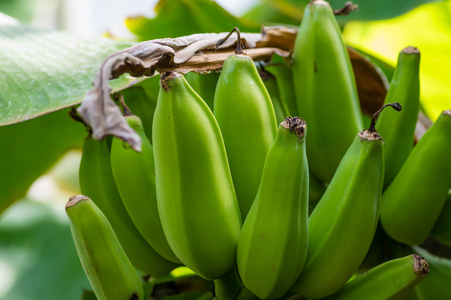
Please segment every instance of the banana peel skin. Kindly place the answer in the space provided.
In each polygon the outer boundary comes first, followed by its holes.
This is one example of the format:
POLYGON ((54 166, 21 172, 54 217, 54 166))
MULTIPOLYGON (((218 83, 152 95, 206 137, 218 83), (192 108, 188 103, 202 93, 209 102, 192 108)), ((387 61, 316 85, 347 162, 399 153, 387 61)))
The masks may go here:
POLYGON ((66 205, 66 212, 69 218, 71 231, 80 261, 98 300, 107 300, 144 299, 144 295, 142 283, 140 277, 125 253, 118 240, 110 224, 105 216, 101 211, 88 197, 82 195, 78 195, 70 198, 66 205))
POLYGON ((359 300, 363 299, 370 300, 392 300, 399 299, 410 292, 424 279, 429 275, 429 265, 425 259, 415 254, 400 258, 391 260, 383 263, 375 267, 353 279, 337 292, 330 296, 323 298, 325 300, 359 300))
POLYGON ((79 172, 81 192, 92 200, 102 211, 108 219, 128 257, 135 267, 143 272, 157 277, 165 275, 178 266, 178 264, 168 261, 156 252, 146 241, 139 232, 127 212, 117 189, 112 173, 109 148, 106 140, 100 141, 88 137, 84 142, 83 146, 79 172))
POLYGON ((309 218, 309 242, 306 262, 303 270, 299 278, 292 287, 291 290, 306 298, 321 298, 332 294, 342 287, 351 277, 361 264, 370 246, 374 235, 378 220, 384 173, 383 148, 382 138, 375 132, 365 130, 357 135, 342 160, 330 184, 309 218))
POLYGON ((228 57, 225 61, 215 90, 214 114, 222 133, 227 152, 228 159, 242 218, 244 221, 255 197, 260 183, 263 167, 267 153, 277 135, 277 126, 275 113, 271 99, 260 77, 252 59, 245 55, 239 54, 228 57))
POLYGON ((152 146, 145 133, 141 119, 132 115, 125 118, 130 127, 138 133, 142 141, 141 152, 137 152, 126 145, 120 138, 114 138, 111 147, 111 163, 112 173, 116 183, 117 188, 125 207, 129 215, 136 227, 144 238, 155 251, 166 259, 175 263, 181 264, 171 249, 164 234, 157 207, 155 177, 155 166, 152 146))
POLYGON ((242 223, 223 140, 219 127, 210 109, 188 84, 181 74, 173 72, 162 74, 160 92, 153 123, 153 145, 154 149, 158 208, 164 232, 171 248, 182 263, 204 278, 211 280, 218 278, 233 268, 236 260, 236 248, 242 223))
POLYGON ((328 2, 320 0, 316 0, 309 3, 306 7, 303 18, 298 31, 293 52, 293 76, 298 112, 309 125, 309 141, 307 145, 307 153, 310 169, 314 176, 325 182, 330 182, 343 156, 352 143, 356 132, 363 131, 362 117, 354 75, 349 56, 338 25, 328 2), (340 124, 340 130, 336 130, 336 126, 330 126, 329 120, 334 120, 335 124, 340 124))
POLYGON ((398 60, 394 75, 387 94, 384 103, 390 103, 396 101, 402 105, 403 109, 401 115, 394 111, 386 111, 378 120, 378 131, 383 137, 386 144, 384 148, 385 169, 384 190, 390 184, 403 165, 413 148, 414 142, 415 129, 418 118, 419 111, 420 85, 419 73, 420 65, 420 53, 418 49, 414 47, 407 47, 400 52, 398 56, 398 60))
POLYGON ((426 132, 416 145, 405 162, 397 175, 388 188, 383 192, 380 221, 382 226, 389 236, 398 241, 410 245, 419 245, 426 239, 439 216, 446 201, 451 184, 451 110, 445 110, 436 121, 426 132))
POLYGON ((270 149, 265 162, 261 183, 256 198, 244 223, 238 243, 237 256, 237 262, 239 273, 244 285, 261 299, 275 299, 283 296, 299 276, 305 263, 307 251, 308 229, 308 198, 309 176, 307 159, 305 150, 306 124, 300 117, 288 117, 279 126, 277 137, 270 149))

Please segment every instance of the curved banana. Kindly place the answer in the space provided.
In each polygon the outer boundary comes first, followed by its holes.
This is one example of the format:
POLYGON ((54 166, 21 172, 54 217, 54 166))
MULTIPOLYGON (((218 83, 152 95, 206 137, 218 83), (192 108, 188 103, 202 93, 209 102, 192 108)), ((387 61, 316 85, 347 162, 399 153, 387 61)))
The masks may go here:
POLYGON ((361 112, 354 75, 349 56, 342 37, 341 32, 328 2, 321 0, 314 0, 307 5, 304 14, 295 42, 293 53, 293 76, 297 101, 297 108, 309 126, 309 141, 307 145, 307 153, 310 169, 317 178, 325 182, 330 182, 343 156, 353 141, 355 134, 363 129, 361 112), (335 124, 339 124, 339 130, 328 122, 333 119, 335 124))
POLYGON ((262 67, 258 71, 261 79, 270 97, 274 110, 277 122, 279 123, 283 121, 286 117, 292 115, 288 113, 288 110, 283 105, 280 94, 276 79, 272 74, 262 67))
POLYGON ((171 248, 180 260, 200 276, 206 279, 216 279, 234 267, 238 237, 242 223, 220 129, 210 109, 188 84, 181 74, 172 72, 161 75, 161 88, 154 118, 153 133, 158 208, 164 232, 171 248))
POLYGON ((359 300, 363 299, 368 300, 394 300, 402 297, 413 290, 415 286, 428 276, 429 272, 429 265, 425 259, 415 254, 391 260, 377 266, 351 280, 342 288, 337 292, 327 297, 321 299, 326 300, 359 300))
POLYGON ((308 198, 309 174, 305 146, 306 123, 298 117, 288 117, 280 124, 277 136, 267 155, 260 185, 256 198, 243 225, 237 248, 237 262, 238 270, 244 285, 260 298, 265 299, 275 299, 283 296, 301 273, 307 253, 308 221, 308 198))
POLYGON ((218 79, 220 75, 218 72, 213 72, 201 74, 194 72, 190 72, 185 75, 185 78, 188 83, 205 102, 213 112, 214 104, 214 99, 215 91, 218 79))
POLYGON ((378 119, 378 131, 383 137, 386 144, 384 148, 385 172, 384 189, 390 184, 406 160, 413 147, 415 129, 418 117, 419 109, 420 86, 419 79, 420 51, 414 47, 408 47, 399 52, 397 65, 387 94, 385 99, 385 103, 398 102, 402 105, 403 109, 402 113, 398 115, 392 111, 387 112, 378 119))
POLYGON ((112 172, 118 190, 123 203, 130 217, 138 230, 151 247, 166 259, 179 264, 180 262, 171 249, 164 234, 157 207, 155 177, 155 168, 153 150, 151 143, 147 138, 140 118, 136 116, 126 116, 127 123, 136 131, 141 138, 142 144, 142 149, 141 153, 134 151, 131 147, 127 147, 121 139, 114 138, 111 147, 111 164, 112 172))
MULTIPOLYGON (((379 216, 379 207, 382 191, 384 170, 383 151, 383 140, 374 127, 376 119, 385 106, 375 114, 368 130, 358 133, 342 160, 335 174, 326 191, 309 218, 309 235, 307 259, 303 271, 291 290, 306 298, 321 298, 332 294, 344 285, 356 271, 364 259, 373 239, 379 216)), ((391 105, 399 110, 399 106, 391 105)))
POLYGON ((97 206, 87 197, 81 195, 70 197, 65 208, 69 218, 71 231, 80 261, 97 298, 107 300, 144 299, 143 285, 139 276, 120 244, 110 224, 105 216, 97 206))
POLYGON ((178 265, 165 259, 158 254, 144 239, 134 225, 123 204, 116 186, 112 173, 110 161, 110 154, 106 140, 100 142, 89 137, 84 141, 79 173, 80 181, 80 187, 83 194, 91 198, 107 217, 128 257, 135 267, 146 273, 156 276, 166 275, 178 265))
POLYGON ((284 63, 280 63, 276 64, 270 64, 264 67, 269 72, 275 77, 277 84, 280 96, 281 107, 282 106, 286 112, 286 116, 292 116, 298 114, 298 109, 297 109, 295 89, 293 77, 293 73, 291 67, 284 63))
POLYGON ((413 247, 414 251, 419 255, 423 256, 428 262, 430 266, 430 274, 421 282, 415 287, 415 292, 420 300, 436 300, 451 299, 451 259, 446 258, 437 256, 432 254, 426 250, 422 248, 418 247, 413 247))
POLYGON ((430 233, 430 235, 441 243, 451 248, 451 190, 450 190, 446 201, 430 233))
POLYGON ((238 54, 229 57, 225 60, 221 74, 218 81, 215 93, 214 113, 221 130, 226 148, 231 172, 242 217, 244 221, 255 198, 259 186, 266 155, 276 136, 277 126, 273 105, 269 95, 260 77, 252 59, 246 55, 238 54))
POLYGON ((382 198, 380 221, 385 231, 395 240, 410 245, 419 245, 426 239, 439 215, 446 200, 451 183, 451 109, 443 112, 432 126, 426 132, 416 145, 412 151, 399 172, 390 185, 385 191, 382 198))

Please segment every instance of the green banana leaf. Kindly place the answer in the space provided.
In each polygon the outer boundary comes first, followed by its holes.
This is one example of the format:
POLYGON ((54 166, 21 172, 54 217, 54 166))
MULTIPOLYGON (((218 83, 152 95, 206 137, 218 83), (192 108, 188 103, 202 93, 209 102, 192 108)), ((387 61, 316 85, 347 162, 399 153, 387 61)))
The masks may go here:
POLYGON ((346 42, 385 60, 395 64, 399 51, 410 45, 417 47, 421 53, 420 71, 421 91, 421 108, 429 118, 434 121, 444 109, 451 109, 451 103, 449 95, 451 95, 451 86, 449 82, 449 71, 451 67, 451 38, 451 1, 447 0, 423 5, 398 18, 374 22, 351 22, 346 25, 343 32, 346 42))
MULTIPOLYGON (((259 0, 261 2, 243 14, 243 18, 250 21, 266 24, 271 23, 280 23, 298 25, 302 19, 304 8, 311 0, 259 0)), ((397 0, 399 1, 383 0, 378 1, 370 0, 352 0, 353 3, 359 5, 359 10, 346 16, 338 16, 339 23, 343 23, 355 20, 369 21, 370 20, 379 20, 393 18, 403 14, 422 4, 432 2, 442 1, 440 0, 397 0)), ((333 9, 338 9, 344 6, 346 0, 328 0, 333 9)))
POLYGON ((80 263, 73 243, 67 218, 64 213, 64 202, 56 205, 52 205, 41 203, 28 199, 24 199, 18 202, 2 215, 0 222, 0 274, 1 279, 0 292, 0 299, 17 300, 52 299, 79 300, 84 289, 89 289, 90 285, 80 263))
POLYGON ((162 38, 183 36, 197 33, 220 32, 227 32, 237 27, 243 32, 260 32, 260 25, 255 23, 240 19, 230 14, 215 2, 208 0, 160 0, 155 8, 157 16, 151 19, 141 16, 126 19, 126 24, 130 31, 137 36, 140 41, 162 38))
POLYGON ((37 118, 28 121, 6 126, 0 126, 0 175, 0 213, 16 200, 24 196, 30 185, 40 176, 44 173, 66 152, 71 149, 80 149, 84 138, 87 134, 81 123, 77 123, 70 118, 68 114, 68 109, 65 109, 37 118))
MULTIPOLYGON (((79 103, 89 88, 104 59, 110 54, 132 45, 130 43, 114 41, 106 38, 98 39, 90 39, 73 36, 67 33, 37 28, 11 21, 7 21, 0 24, 0 126, 18 122, 35 117, 79 103)), ((124 77, 113 82, 114 89, 119 89, 126 86, 131 80, 124 77)))

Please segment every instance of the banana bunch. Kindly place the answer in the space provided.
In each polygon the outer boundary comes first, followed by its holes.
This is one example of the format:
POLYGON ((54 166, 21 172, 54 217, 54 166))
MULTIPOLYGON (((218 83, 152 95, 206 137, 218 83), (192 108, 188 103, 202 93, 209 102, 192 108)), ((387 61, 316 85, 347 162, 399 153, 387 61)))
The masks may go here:
POLYGON ((72 197, 66 206, 77 251, 98 299, 144 299, 143 285, 135 270, 161 278, 181 265, 191 269, 201 280, 212 283, 201 298, 222 300, 281 299, 451 299, 449 287, 451 262, 433 255, 425 242, 434 238, 441 244, 451 247, 451 110, 445 111, 416 143, 414 133, 419 111, 419 74, 420 52, 415 47, 407 47, 399 53, 397 65, 384 105, 371 116, 362 116, 350 60, 331 7, 324 0, 314 0, 307 5, 294 48, 292 61, 256 65, 238 43, 236 53, 225 60, 221 73, 206 74, 167 72, 160 76, 158 99, 148 114, 142 114, 144 121, 132 114, 123 100, 121 104, 127 123, 141 136, 143 150, 139 153, 117 138, 96 141, 89 137, 84 142, 80 171, 81 196, 72 197), (371 118, 368 129, 363 130, 363 118, 371 118), (384 110, 388 105, 399 112, 384 110))

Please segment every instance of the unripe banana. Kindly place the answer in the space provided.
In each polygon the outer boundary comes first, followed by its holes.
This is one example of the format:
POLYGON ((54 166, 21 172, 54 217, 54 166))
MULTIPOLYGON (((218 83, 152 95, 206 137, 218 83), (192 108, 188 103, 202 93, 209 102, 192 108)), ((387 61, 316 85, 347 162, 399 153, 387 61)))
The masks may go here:
POLYGON ((429 234, 441 243, 451 248, 451 189, 446 201, 440 213, 440 214, 431 231, 429 234))
POLYGON ((309 125, 309 141, 307 145, 307 153, 310 169, 314 175, 322 181, 329 182, 338 166, 343 156, 353 141, 355 134, 363 129, 362 119, 355 80, 349 56, 338 25, 328 2, 321 0, 316 0, 309 3, 306 7, 302 21, 298 31, 293 52, 293 72, 298 110, 309 125), (341 127, 338 129, 325 120, 332 120, 341 127))
POLYGON ((375 267, 353 279, 337 292, 329 296, 321 299, 328 300, 394 300, 402 297, 413 290, 415 286, 423 280, 429 273, 429 266, 425 259, 415 254, 388 261, 375 267))
POLYGON ((437 256, 430 253, 426 250, 422 248, 418 247, 413 247, 414 251, 419 255, 423 256, 428 262, 430 266, 431 271, 427 278, 426 278, 415 287, 415 291, 417 295, 420 300, 438 300, 451 299, 451 259, 446 258, 437 256))
POLYGON ((281 103, 281 107, 282 106, 286 112, 286 116, 292 116, 298 114, 298 109, 297 109, 295 89, 293 77, 293 73, 291 67, 284 63, 279 63, 265 66, 265 69, 271 73, 275 77, 279 91, 281 103))
POLYGON ((426 239, 439 215, 446 200, 451 183, 451 109, 443 112, 432 126, 426 132, 416 145, 412 151, 399 172, 391 184, 385 191, 382 199, 380 220, 384 229, 393 239, 409 245, 419 245, 426 239))
POLYGON ((80 261, 92 287, 96 295, 99 300, 115 300, 144 299, 143 288, 140 278, 121 246, 110 224, 105 216, 97 206, 86 196, 78 195, 70 198, 66 205, 66 212, 69 218, 71 231, 80 261))
MULTIPOLYGON (((383 141, 381 137, 375 130, 374 125, 378 115, 385 106, 375 114, 369 129, 358 133, 342 160, 335 174, 326 191, 309 218, 309 235, 307 259, 303 270, 299 278, 293 286, 292 290, 302 296, 309 298, 321 298, 332 294, 344 285, 351 277, 363 261, 373 239, 379 215, 379 207, 382 191, 384 170, 383 151, 383 141)), ((393 106, 398 110, 401 108, 393 106)))
POLYGON ((274 109, 269 95, 260 77, 252 59, 247 56, 239 54, 230 56, 225 60, 221 74, 218 81, 215 93, 214 113, 221 130, 226 148, 231 172, 242 217, 244 220, 255 198, 259 186, 266 155, 276 136, 277 126, 274 109))
POLYGON ((158 208, 164 232, 171 248, 180 260, 200 276, 206 279, 215 279, 235 267, 236 247, 242 222, 230 172, 224 145, 219 127, 210 109, 188 84, 181 74, 169 72, 161 76, 161 88, 154 118, 153 133, 158 208))
POLYGON ((212 72, 204 74, 200 74, 195 72, 190 72, 185 75, 185 78, 188 83, 205 102, 213 112, 214 103, 214 99, 215 91, 218 79, 220 75, 218 72, 212 72))
POLYGON ((111 224, 125 252, 135 267, 146 273, 156 276, 166 275, 178 265, 165 259, 158 254, 144 239, 134 225, 123 204, 116 186, 112 173, 110 161, 110 155, 106 140, 100 142, 89 137, 84 142, 82 152, 79 175, 80 179, 80 186, 82 193, 90 197, 106 216, 111 224))
POLYGON ((306 123, 298 117, 288 117, 280 124, 277 136, 267 155, 259 189, 254 202, 244 223, 238 243, 237 252, 237 264, 239 273, 245 286, 261 299, 275 299, 283 296, 301 273, 307 253, 308 221, 308 197, 309 175, 305 146, 306 123))
POLYGON ((264 68, 259 69, 259 74, 271 99, 273 106, 277 122, 279 123, 283 121, 286 117, 292 115, 288 111, 283 105, 280 94, 276 79, 273 75, 265 70, 264 68))
POLYGON ((419 111, 419 97, 420 91, 419 76, 420 54, 417 48, 412 47, 408 47, 399 52, 397 65, 387 94, 385 99, 385 103, 398 102, 402 105, 403 109, 402 113, 398 116, 394 111, 388 111, 378 119, 378 131, 383 137, 386 144, 384 148, 385 170, 384 189, 388 186, 401 168, 407 158, 413 147, 415 130, 419 111))
POLYGON ((112 172, 118 190, 123 203, 130 217, 138 230, 151 247, 166 259, 176 263, 180 263, 168 244, 161 224, 157 206, 155 179, 155 168, 153 150, 152 145, 145 135, 141 120, 136 116, 127 116, 126 119, 131 128, 135 130, 140 137, 142 142, 142 149, 141 153, 134 151, 131 147, 127 147, 122 140, 114 137, 111 148, 111 162, 112 172))

